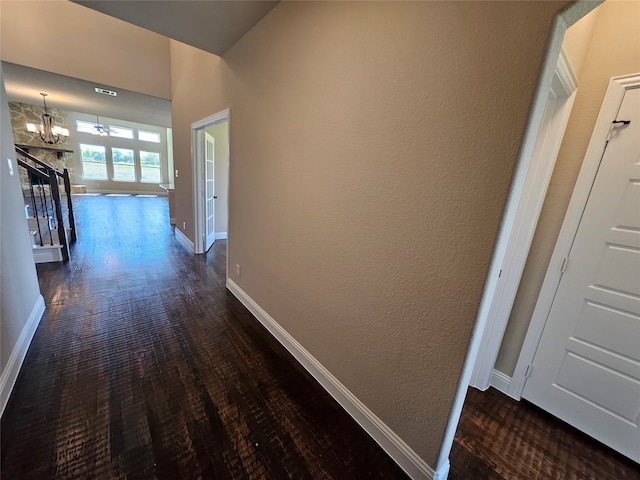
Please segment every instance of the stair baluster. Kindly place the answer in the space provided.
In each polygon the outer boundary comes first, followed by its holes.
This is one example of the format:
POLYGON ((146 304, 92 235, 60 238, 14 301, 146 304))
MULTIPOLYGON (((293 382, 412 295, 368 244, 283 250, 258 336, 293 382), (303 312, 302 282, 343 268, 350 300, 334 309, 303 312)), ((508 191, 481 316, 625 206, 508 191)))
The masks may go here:
POLYGON ((37 229, 37 233, 40 246, 44 246, 42 239, 39 218, 40 220, 40 213, 37 207, 36 196, 34 192, 33 183, 33 179, 31 174, 28 175, 29 179, 30 193, 36 221, 37 229))
POLYGON ((66 239, 66 235, 62 213, 59 190, 58 180, 53 169, 49 169, 48 173, 50 182, 51 194, 54 201, 58 235, 60 244, 62 248, 62 254, 64 262, 69 260, 69 253, 66 239))
POLYGON ((63 168, 63 181, 67 199, 68 215, 69 224, 70 232, 70 243, 75 242, 77 238, 76 235, 76 231, 71 194, 71 187, 69 174, 67 168, 63 168))
POLYGON ((51 245, 54 245, 51 229, 51 216, 53 212, 49 213, 49 206, 47 200, 46 191, 44 183, 40 177, 39 182, 40 199, 47 221, 47 231, 49 235, 49 240, 51 245))

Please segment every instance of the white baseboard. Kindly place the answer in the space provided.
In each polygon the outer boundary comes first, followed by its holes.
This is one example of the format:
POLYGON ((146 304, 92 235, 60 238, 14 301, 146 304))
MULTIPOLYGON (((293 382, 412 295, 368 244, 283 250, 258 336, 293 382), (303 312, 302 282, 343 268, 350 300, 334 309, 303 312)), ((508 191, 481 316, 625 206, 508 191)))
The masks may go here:
POLYGON ((441 469, 435 471, 433 476, 433 480, 447 480, 448 475, 450 470, 450 463, 448 459, 446 463, 446 464, 440 468, 441 469))
POLYGON ((2 415, 20 370, 33 336, 45 310, 44 298, 40 295, 36 301, 15 345, 0 378, 0 416, 2 415))
POLYGON ((413 480, 446 480, 449 468, 449 463, 436 472, 421 458, 394 432, 336 378, 298 342, 230 278, 227 278, 227 287, 264 326, 348 413, 413 480))
POLYGON ((188 249, 191 253, 195 253, 195 246, 193 242, 177 227, 175 229, 175 236, 180 243, 188 249))
POLYGON ((509 396, 509 389, 512 379, 511 377, 497 370, 493 369, 491 380, 491 385, 499 391, 509 396))
POLYGON ((227 239, 227 232, 215 232, 215 238, 216 240, 221 239, 227 239))
POLYGON ((103 195, 112 194, 120 194, 141 195, 149 195, 168 196, 167 190, 128 190, 106 189, 87 188, 85 193, 96 194, 105 194, 103 195))

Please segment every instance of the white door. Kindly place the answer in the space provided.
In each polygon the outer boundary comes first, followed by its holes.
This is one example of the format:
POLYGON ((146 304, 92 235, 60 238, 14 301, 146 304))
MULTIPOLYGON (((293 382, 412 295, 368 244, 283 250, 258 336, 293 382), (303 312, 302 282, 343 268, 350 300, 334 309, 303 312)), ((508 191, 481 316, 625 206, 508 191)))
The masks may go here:
POLYGON ((215 239, 215 179, 214 175, 215 167, 215 138, 206 132, 204 132, 205 174, 205 187, 204 191, 205 199, 205 237, 204 252, 208 251, 215 239))
POLYGON ((523 392, 523 397, 635 461, 640 462, 640 148, 640 88, 626 91, 616 119, 631 121, 628 125, 615 123, 579 226, 523 392))

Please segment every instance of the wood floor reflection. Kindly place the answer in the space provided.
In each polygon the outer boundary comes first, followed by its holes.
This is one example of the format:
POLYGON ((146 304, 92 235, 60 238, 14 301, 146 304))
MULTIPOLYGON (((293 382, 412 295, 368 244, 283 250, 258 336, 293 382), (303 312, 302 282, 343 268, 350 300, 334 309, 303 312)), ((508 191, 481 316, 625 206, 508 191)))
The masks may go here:
POLYGON ((165 198, 74 197, 78 235, 69 264, 39 264, 38 274, 47 309, 32 343, 2 420, 1 443, 2 479, 46 479, 129 478, 302 479, 407 478, 394 463, 255 320, 225 288, 226 241, 217 241, 207 256, 194 256, 176 241, 168 220, 165 198))
MULTIPOLYGON (((407 479, 403 472, 316 383, 225 288, 226 241, 217 241, 207 256, 194 256, 178 243, 168 222, 166 198, 74 196, 78 237, 69 263, 38 265, 38 276, 47 309, 31 345, 1 422, 1 479, 108 479, 112 478, 207 479, 407 479)), ((639 467, 526 403, 513 401, 494 391, 469 391, 451 455, 451 480, 570 479, 640 479, 639 467)))
POLYGON ((536 407, 524 401, 515 401, 493 389, 483 392, 470 388, 468 392, 452 451, 450 480, 486 479, 491 480, 622 480, 640 480, 640 466, 536 407))

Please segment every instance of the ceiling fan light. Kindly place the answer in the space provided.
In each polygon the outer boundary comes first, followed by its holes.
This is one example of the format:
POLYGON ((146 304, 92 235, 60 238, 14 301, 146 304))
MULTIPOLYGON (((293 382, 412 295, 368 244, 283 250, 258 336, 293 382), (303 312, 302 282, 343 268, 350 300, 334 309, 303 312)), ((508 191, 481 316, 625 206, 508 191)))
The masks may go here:
POLYGON ((102 136, 108 136, 109 134, 107 129, 101 124, 100 124, 98 115, 96 115, 96 123, 93 130, 93 135, 102 136))

